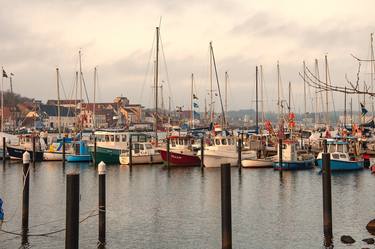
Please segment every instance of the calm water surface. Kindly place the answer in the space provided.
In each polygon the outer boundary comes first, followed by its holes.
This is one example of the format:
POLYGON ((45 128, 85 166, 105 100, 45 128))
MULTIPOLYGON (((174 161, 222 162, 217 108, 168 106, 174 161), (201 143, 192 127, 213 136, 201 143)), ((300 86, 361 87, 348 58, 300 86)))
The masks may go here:
MULTIPOLYGON (((173 168, 169 170, 161 166, 134 166, 131 170, 126 166, 107 166, 107 248, 221 248, 220 169, 206 169, 202 172, 200 168, 173 168)), ((284 172, 282 177, 271 169, 242 170, 240 175, 237 168, 232 168, 232 202, 233 248, 248 248, 265 249, 276 248, 305 249, 322 248, 322 215, 321 176, 317 170, 294 172, 284 172)), ((339 242, 339 237, 344 234, 351 234, 357 241, 353 248, 363 248, 362 238, 370 237, 365 228, 366 223, 375 217, 375 176, 365 170, 360 172, 334 174, 332 180, 335 248, 348 248, 339 242)), ((39 163, 34 169, 31 165, 30 192, 30 233, 43 233, 65 228, 65 176, 70 164, 64 170, 60 163, 39 163)), ((0 196, 4 201, 5 218, 10 220, 2 226, 9 231, 20 231, 21 224, 22 164, 10 163, 6 167, 0 166, 0 196)), ((82 219, 98 206, 98 176, 95 168, 89 165, 80 165, 80 189, 81 195, 80 210, 82 219)), ((95 216, 80 224, 80 248, 96 248, 97 232, 98 217, 95 216)), ((64 248, 65 232, 46 237, 29 237, 30 248, 64 248)), ((0 248, 19 248, 21 241, 20 237, 0 233, 0 248)))

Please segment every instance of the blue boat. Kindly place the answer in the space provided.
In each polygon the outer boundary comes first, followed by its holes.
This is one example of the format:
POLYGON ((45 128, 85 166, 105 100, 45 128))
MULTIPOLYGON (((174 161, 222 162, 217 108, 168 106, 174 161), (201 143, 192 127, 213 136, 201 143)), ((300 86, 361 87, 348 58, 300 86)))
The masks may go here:
POLYGON ((284 141, 282 151, 283 163, 282 161, 281 166, 279 160, 278 162, 279 156, 279 147, 278 149, 278 153, 273 163, 273 168, 276 170, 301 170, 312 169, 314 165, 315 159, 312 154, 304 154, 298 155, 296 146, 297 144, 296 142, 287 140, 288 141, 284 141))
MULTIPOLYGON (((341 171, 362 170, 364 167, 364 161, 359 159, 355 157, 351 157, 349 154, 349 146, 348 142, 344 141, 337 141, 332 139, 328 139, 330 140, 327 140, 328 149, 328 153, 330 153, 330 161, 331 171, 341 171)), ((317 159, 317 163, 319 168, 322 169, 322 152, 318 155, 317 159)))
POLYGON ((66 155, 66 161, 71 162, 88 162, 92 161, 92 158, 89 151, 85 141, 81 140, 80 140, 74 144, 74 146, 76 154, 68 155, 66 155))

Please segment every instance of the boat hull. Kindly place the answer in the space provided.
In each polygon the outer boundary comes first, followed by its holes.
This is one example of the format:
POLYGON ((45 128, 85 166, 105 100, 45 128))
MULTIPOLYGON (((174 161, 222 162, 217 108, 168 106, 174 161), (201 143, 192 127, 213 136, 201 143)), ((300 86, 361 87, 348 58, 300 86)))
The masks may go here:
MULTIPOLYGON (((194 155, 183 154, 175 152, 170 151, 170 165, 173 166, 199 166, 200 164, 200 159, 198 156, 194 155)), ((160 154, 162 159, 166 164, 167 162, 167 151, 165 150, 160 150, 160 154)))
POLYGON ((283 161, 281 165, 280 164, 279 162, 273 162, 273 168, 276 170, 303 170, 312 169, 314 164, 314 159, 309 159, 311 160, 295 161, 283 161))
POLYGON ((66 161, 69 162, 91 162, 92 160, 92 159, 91 155, 87 154, 89 155, 67 155, 66 157, 66 161))
POLYGON ((46 161, 62 161, 63 157, 63 156, 62 152, 44 152, 43 156, 43 160, 46 161))
POLYGON ((271 160, 257 159, 246 159, 241 161, 242 165, 242 167, 247 168, 272 168, 273 162, 271 160))
MULTIPOLYGON (((132 156, 132 164, 159 164, 163 163, 162 157, 161 157, 160 153, 158 153, 154 155, 138 155, 132 156)), ((121 154, 119 158, 120 164, 123 165, 128 165, 130 160, 128 155, 123 155, 121 154)))
POLYGON ((227 157, 220 155, 204 155, 204 166, 208 168, 219 167, 221 167, 221 164, 230 164, 230 166, 238 166, 238 159, 235 157, 227 157))
MULTIPOLYGON (((357 170, 361 170, 364 168, 364 164, 363 161, 350 161, 332 160, 331 158, 330 163, 331 171, 346 171, 357 170)), ((322 159, 317 159, 317 163, 319 168, 322 169, 322 159)))
MULTIPOLYGON (((100 162, 102 161, 108 165, 109 164, 119 164, 119 157, 121 153, 121 150, 119 149, 106 148, 97 146, 96 156, 95 161, 99 163, 100 162)), ((91 157, 94 158, 94 154, 93 149, 92 147, 90 150, 91 157)))
MULTIPOLYGON (((17 160, 22 160, 23 154, 26 152, 24 151, 28 151, 30 155, 30 160, 33 161, 33 154, 32 150, 27 150, 23 148, 21 148, 17 146, 7 145, 7 151, 10 157, 17 160)), ((35 154, 35 161, 39 162, 42 161, 43 161, 43 154, 45 154, 41 151, 36 151, 35 154)))

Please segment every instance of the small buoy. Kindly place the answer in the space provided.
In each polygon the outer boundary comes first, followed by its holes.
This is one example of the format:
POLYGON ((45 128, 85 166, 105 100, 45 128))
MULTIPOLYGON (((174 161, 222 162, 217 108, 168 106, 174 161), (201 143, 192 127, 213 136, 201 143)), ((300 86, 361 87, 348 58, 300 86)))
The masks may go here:
POLYGON ((352 244, 356 242, 351 236, 347 235, 343 235, 342 237, 341 235, 341 242, 345 244, 352 244))
POLYGON ((368 244, 374 244, 375 242, 375 240, 372 238, 365 238, 367 239, 363 239, 362 241, 368 244))

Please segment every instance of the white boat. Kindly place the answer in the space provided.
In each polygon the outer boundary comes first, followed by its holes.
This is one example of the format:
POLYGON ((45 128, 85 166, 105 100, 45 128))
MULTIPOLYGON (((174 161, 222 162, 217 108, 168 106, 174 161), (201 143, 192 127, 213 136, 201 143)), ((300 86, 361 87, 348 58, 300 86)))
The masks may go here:
MULTIPOLYGON (((238 154, 236 142, 232 136, 227 136, 229 137, 218 135, 211 139, 210 145, 206 145, 204 149, 204 167, 219 167, 223 164, 229 163, 232 166, 238 166, 238 154)), ((256 151, 243 151, 241 156, 243 159, 252 158, 256 157, 256 151)), ((201 153, 199 150, 198 155, 201 159, 201 153)))
MULTIPOLYGON (((163 162, 160 153, 155 150, 152 146, 150 142, 134 142, 136 143, 132 143, 132 164, 159 164, 163 162)), ((122 151, 119 157, 120 164, 124 165, 128 165, 130 163, 129 150, 126 150, 122 151)))
POLYGON ((249 168, 272 168, 273 164, 272 156, 268 158, 262 158, 256 159, 258 158, 252 158, 244 159, 241 161, 242 165, 242 167, 249 168))

